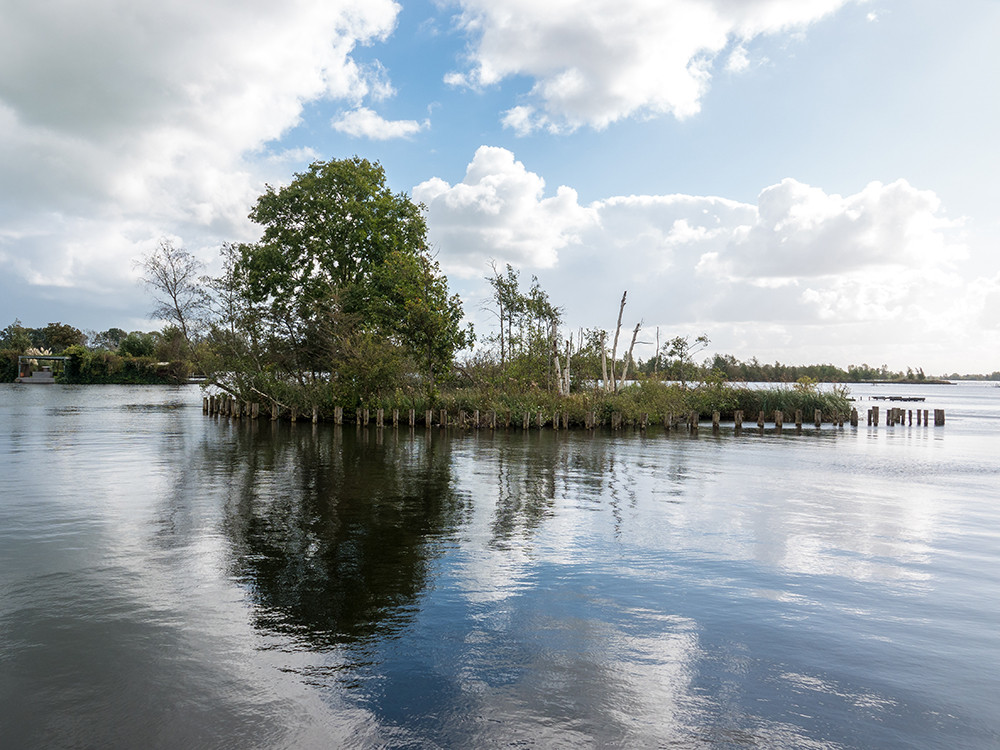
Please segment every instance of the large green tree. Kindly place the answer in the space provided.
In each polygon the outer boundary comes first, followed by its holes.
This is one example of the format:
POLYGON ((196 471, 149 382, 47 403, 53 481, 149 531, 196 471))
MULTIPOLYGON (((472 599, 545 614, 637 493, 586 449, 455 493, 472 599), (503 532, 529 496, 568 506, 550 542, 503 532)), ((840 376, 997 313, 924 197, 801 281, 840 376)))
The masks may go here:
MULTIPOLYGON (((367 400, 376 397, 416 373, 422 373, 431 393, 437 377, 449 367, 456 350, 470 343, 471 332, 461 328, 462 310, 458 297, 448 294, 447 281, 428 252, 424 211, 404 194, 390 191, 382 166, 357 157, 313 164, 283 188, 266 187, 249 216, 264 228, 259 242, 228 247, 231 262, 224 277, 212 285, 228 314, 221 315, 214 334, 238 354, 243 376, 256 371, 276 385, 297 383, 300 393, 326 391, 331 398, 367 400)), ((263 389, 261 378, 252 378, 258 391, 263 389)))

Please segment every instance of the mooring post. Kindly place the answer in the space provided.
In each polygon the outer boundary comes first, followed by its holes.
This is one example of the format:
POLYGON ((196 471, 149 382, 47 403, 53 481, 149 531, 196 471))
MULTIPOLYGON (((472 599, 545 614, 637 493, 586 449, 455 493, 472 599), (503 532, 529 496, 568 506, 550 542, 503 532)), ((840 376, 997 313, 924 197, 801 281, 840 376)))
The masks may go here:
POLYGON ((857 427, 859 423, 859 417, 858 412, 856 408, 852 408, 850 416, 850 423, 852 427, 857 427))
POLYGON ((815 427, 820 428, 822 424, 822 412, 819 408, 814 411, 814 417, 815 427))
POLYGON ((466 413, 464 410, 460 409, 458 413, 458 418, 457 423, 459 428, 464 428, 466 420, 465 417, 466 413))
POLYGON ((801 430, 803 422, 803 411, 800 409, 795 409, 795 425, 797 430, 801 430))
POLYGON ((537 426, 540 431, 544 427, 545 419, 542 411, 539 411, 536 416, 537 426))
POLYGON ((292 406, 291 410, 290 421, 292 422, 296 422, 298 414, 297 413, 297 408, 292 406))
POLYGON ((763 429, 765 422, 765 412, 761 409, 758 414, 758 419, 757 424, 758 428, 763 429))
POLYGON ((448 425, 447 413, 447 409, 440 409, 440 425, 443 429, 448 425))
POLYGON ((394 408, 392 414, 393 427, 396 428, 399 424, 399 412, 398 408, 394 408))
POLYGON ((416 418, 415 409, 412 408, 408 410, 409 425, 412 429, 416 424, 416 418))
POLYGON ((343 406, 334 406, 334 421, 336 425, 343 425, 343 406))
POLYGON ((877 427, 879 424, 880 419, 879 414, 880 408, 877 406, 873 406, 871 410, 872 418, 872 424, 877 427))
POLYGON ((530 417, 530 412, 526 410, 522 416, 522 428, 525 432, 529 429, 530 417))
POLYGON ((432 420, 433 415, 432 410, 425 410, 425 427, 429 428, 432 426, 433 418, 432 420))
POLYGON ((742 430, 744 414, 743 410, 735 410, 734 413, 734 426, 736 431, 742 430))
POLYGON ((497 426, 497 414, 495 410, 491 410, 490 421, 490 429, 495 431, 497 426))
POLYGON ((783 412, 780 410, 775 410, 774 415, 775 427, 778 432, 781 432, 783 427, 783 412))
POLYGON ((713 432, 718 432, 720 428, 720 423, 721 415, 719 411, 713 411, 712 418, 712 424, 713 432))
POLYGON ((935 426, 941 426, 945 425, 945 411, 942 409, 934 409, 934 422, 935 426))
POLYGON ((378 428, 382 428, 384 423, 384 408, 378 408, 376 412, 376 425, 378 428))
POLYGON ((697 432, 699 428, 700 413, 696 411, 692 411, 689 417, 689 421, 690 431, 697 432))

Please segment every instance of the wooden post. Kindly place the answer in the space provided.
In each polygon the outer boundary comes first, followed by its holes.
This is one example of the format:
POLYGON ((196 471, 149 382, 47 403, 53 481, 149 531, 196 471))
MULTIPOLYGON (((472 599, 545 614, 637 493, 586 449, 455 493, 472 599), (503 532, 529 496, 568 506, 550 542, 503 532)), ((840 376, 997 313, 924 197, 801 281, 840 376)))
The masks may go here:
POLYGON ((399 424, 399 412, 398 408, 394 408, 392 414, 393 427, 396 428, 399 424))
POLYGON ((795 424, 796 428, 800 430, 802 428, 803 418, 803 413, 801 409, 797 409, 795 412, 795 424))
POLYGON ((478 430, 480 426, 480 411, 478 410, 474 410, 473 419, 473 427, 478 430))
POLYGON ((873 406, 871 410, 872 418, 872 423, 875 427, 879 426, 880 417, 879 412, 880 410, 878 406, 873 406))
POLYGON ((447 409, 440 409, 440 427, 446 427, 448 423, 447 414, 447 409))
POLYGON ((523 414, 522 423, 522 429, 526 431, 529 429, 530 419, 530 412, 526 410, 523 414))
POLYGON ((362 412, 363 416, 363 425, 368 426, 370 419, 370 411, 368 407, 365 407, 362 412))
POLYGON ((922 415, 921 410, 917 408, 916 412, 917 416, 917 424, 919 427, 922 423, 921 419, 922 415))
POLYGON ((360 407, 357 407, 356 409, 355 422, 359 427, 362 423, 362 411, 360 407))
POLYGON ((697 432, 699 428, 699 422, 700 414, 696 411, 691 411, 689 417, 689 427, 690 431, 697 432))
POLYGON ((738 431, 742 430, 744 414, 742 410, 736 410, 734 413, 734 422, 735 430, 738 431))
POLYGON ((510 410, 505 410, 504 425, 505 429, 510 427, 512 423, 512 414, 510 410))
POLYGON ((563 426, 564 431, 569 429, 569 415, 567 412, 563 412, 562 416, 563 426))
POLYGON ((934 409, 934 426, 941 426, 945 425, 945 411, 942 409, 934 409))
POLYGON ((412 428, 416 426, 416 418, 415 409, 412 408, 408 410, 409 426, 412 428))
POLYGON ((495 430, 497 426, 497 414, 495 410, 491 410, 490 421, 490 429, 495 430))
POLYGON ((272 402, 271 407, 271 421, 275 421, 278 419, 279 411, 279 407, 277 402, 272 402))
POLYGON ((765 421, 765 416, 764 411, 760 410, 758 416, 758 420, 757 422, 758 428, 763 429, 765 421))
POLYGON ((541 430, 543 428, 545 420, 544 419, 543 412, 539 411, 536 418, 537 424, 538 429, 541 430))
POLYGON ((460 409, 458 413, 458 424, 459 428, 464 428, 466 420, 465 417, 466 413, 464 410, 460 409))
POLYGON ((611 427, 613 431, 620 429, 621 421, 621 414, 618 412, 612 412, 611 419, 611 427))
POLYGON ((291 413, 290 418, 291 422, 296 422, 298 414, 297 415, 297 410, 296 406, 291 408, 291 413))
POLYGON ((822 413, 820 409, 816 409, 814 412, 814 420, 816 428, 820 428, 822 424, 822 413))
POLYGON ((859 423, 859 417, 858 412, 856 408, 852 408, 850 416, 850 423, 852 427, 857 427, 859 423))
POLYGON ((433 414, 431 410, 425 410, 425 425, 428 429, 432 426, 433 418, 432 420, 433 414))
POLYGON ((378 408, 376 412, 376 426, 382 429, 384 422, 384 408, 378 408))
POLYGON ((334 406, 334 421, 336 425, 343 425, 343 406, 334 406))
POLYGON ((913 409, 907 410, 907 418, 908 426, 912 426, 913 420, 913 410, 911 410, 913 409))
POLYGON ((259 402, 254 402, 252 405, 252 416, 254 419, 258 419, 260 415, 260 406, 259 402))
POLYGON ((207 414, 209 409, 208 398, 207 396, 203 396, 203 405, 202 403, 203 410, 203 414, 207 414))
POLYGON ((553 415, 552 425, 553 423, 553 429, 558 431, 560 427, 560 422, 559 413, 555 412, 553 415))
POLYGON ((713 432, 718 432, 720 428, 720 418, 721 416, 719 411, 713 411, 712 418, 712 424, 713 432))
POLYGON ((317 406, 313 406, 312 411, 312 423, 318 423, 318 408, 317 406))
POLYGON ((648 413, 642 413, 640 416, 640 429, 644 431, 647 427, 648 423, 648 413))
POLYGON ((783 429, 783 412, 780 410, 776 410, 774 413, 774 418, 776 430, 779 432, 783 429))

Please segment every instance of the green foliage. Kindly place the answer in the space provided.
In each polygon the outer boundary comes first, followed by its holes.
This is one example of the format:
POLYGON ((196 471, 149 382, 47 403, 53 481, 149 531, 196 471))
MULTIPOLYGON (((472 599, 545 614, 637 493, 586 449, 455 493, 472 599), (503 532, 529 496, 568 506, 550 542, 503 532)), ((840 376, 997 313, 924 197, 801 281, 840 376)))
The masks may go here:
POLYGON ((456 351, 472 342, 471 329, 463 328, 460 298, 448 294, 447 281, 427 252, 426 227, 420 206, 386 188, 382 166, 357 158, 313 164, 283 189, 268 187, 250 214, 265 229, 259 243, 223 246, 224 274, 208 283, 215 297, 215 321, 207 337, 215 353, 198 362, 213 374, 213 382, 242 397, 253 395, 298 408, 303 401, 317 405, 334 398, 347 408, 362 401, 382 398, 418 378, 429 396, 433 396, 437 380, 449 371, 456 351))
POLYGON ((15 381, 18 376, 18 356, 24 352, 9 348, 2 348, 0 351, 0 382, 10 383, 15 381))
POLYGON ((184 362, 173 362, 161 367, 154 358, 145 356, 124 356, 104 350, 90 351, 80 345, 68 348, 64 353, 71 358, 66 363, 62 381, 75 384, 171 384, 185 382, 188 375, 188 365, 184 362))
POLYGON ((121 340, 118 348, 118 352, 121 356, 128 357, 152 357, 155 353, 157 342, 154 335, 137 331, 133 331, 121 340))
POLYGON ((0 348, 17 352, 17 354, 22 354, 33 345, 31 333, 31 329, 24 328, 19 319, 15 319, 15 321, 0 331, 0 348))

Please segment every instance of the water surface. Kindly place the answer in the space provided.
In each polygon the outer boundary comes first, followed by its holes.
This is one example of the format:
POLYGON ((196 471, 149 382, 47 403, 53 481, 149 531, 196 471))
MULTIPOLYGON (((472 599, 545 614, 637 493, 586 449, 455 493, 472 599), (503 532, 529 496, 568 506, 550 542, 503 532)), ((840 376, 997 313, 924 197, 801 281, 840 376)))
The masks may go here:
MULTIPOLYGON (((965 385, 893 388, 904 395, 927 395, 926 408, 947 408, 946 427, 815 428, 690 434, 409 430, 221 420, 202 416, 198 388, 0 386, 0 732, 5 747, 541 747, 980 748, 1000 745, 1000 634, 999 388, 965 385)), ((855 387, 859 400, 886 388, 855 387)))

